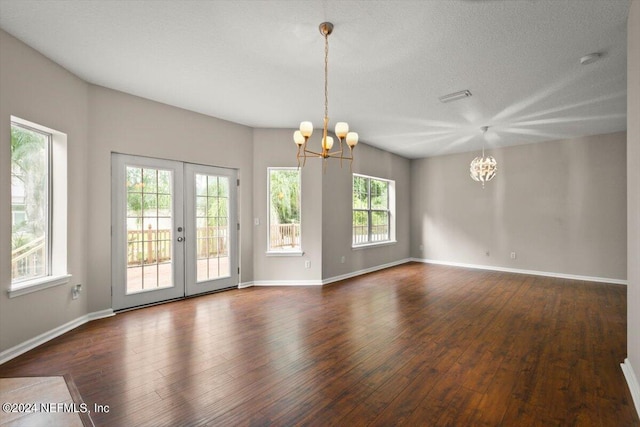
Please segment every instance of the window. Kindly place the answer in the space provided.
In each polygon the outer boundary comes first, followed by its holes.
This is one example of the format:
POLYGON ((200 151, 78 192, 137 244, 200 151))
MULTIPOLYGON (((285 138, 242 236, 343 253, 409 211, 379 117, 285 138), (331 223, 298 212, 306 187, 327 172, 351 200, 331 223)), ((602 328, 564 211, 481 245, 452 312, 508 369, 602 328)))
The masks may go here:
POLYGON ((51 135, 47 134, 12 123, 11 130, 11 195, 12 217, 12 283, 45 276, 49 274, 50 237, 50 192, 49 179, 51 135))
POLYGON ((66 272, 66 135, 20 119, 12 117, 11 124, 11 210, 12 214, 11 231, 11 282, 10 297, 25 293, 25 289, 34 286, 38 289, 68 282, 68 276, 66 272))
POLYGON ((268 168, 268 205, 269 209, 268 245, 268 253, 301 253, 301 174, 299 168, 268 168))
POLYGON ((390 242, 394 241, 395 235, 394 217, 395 193, 395 185, 394 181, 354 174, 353 179, 353 204, 352 227, 352 243, 353 247, 390 242))

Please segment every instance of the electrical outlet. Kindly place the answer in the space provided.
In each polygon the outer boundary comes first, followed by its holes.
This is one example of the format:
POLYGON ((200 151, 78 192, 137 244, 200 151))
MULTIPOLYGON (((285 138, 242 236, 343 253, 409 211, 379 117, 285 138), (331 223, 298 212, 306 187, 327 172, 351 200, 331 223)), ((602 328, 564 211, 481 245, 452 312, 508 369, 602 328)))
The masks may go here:
POLYGON ((308 269, 310 268, 311 264, 309 260, 306 260, 304 266, 305 264, 305 268, 308 269))
POLYGON ((258 218, 254 218, 254 224, 255 226, 259 226, 260 224, 260 219, 258 218))
POLYGON ((511 259, 516 259, 516 252, 511 252, 511 253, 510 255, 511 259))
POLYGON ((72 289, 72 298, 73 300, 78 299, 80 293, 82 289, 82 285, 80 284, 76 284, 72 289))

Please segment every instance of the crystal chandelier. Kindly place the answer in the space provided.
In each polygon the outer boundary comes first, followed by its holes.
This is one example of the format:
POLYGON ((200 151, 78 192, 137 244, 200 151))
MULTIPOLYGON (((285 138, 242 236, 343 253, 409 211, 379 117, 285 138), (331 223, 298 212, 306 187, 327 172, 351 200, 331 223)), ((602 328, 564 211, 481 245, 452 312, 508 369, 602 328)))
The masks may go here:
POLYGON ((335 133, 339 142, 339 149, 332 151, 334 141, 332 137, 327 135, 329 122, 328 113, 328 36, 333 32, 333 24, 329 22, 324 22, 320 24, 319 29, 325 40, 324 81, 324 92, 325 102, 323 132, 321 142, 321 151, 312 151, 307 148, 307 143, 309 138, 313 132, 313 124, 309 121, 304 121, 300 123, 300 128, 294 132, 293 137, 294 141, 298 148, 297 157, 298 163, 298 167, 305 165, 307 157, 315 157, 324 159, 331 158, 339 158, 342 166, 342 160, 346 160, 353 161, 353 150, 358 142, 358 134, 355 132, 349 132, 349 125, 345 122, 337 122, 335 128, 335 133), (343 143, 343 138, 349 149, 349 155, 345 157, 343 143))
POLYGON ((484 149, 484 137, 489 127, 484 125, 481 129, 483 132, 483 141, 482 156, 474 158, 470 165, 470 175, 473 180, 483 183, 481 184, 484 189, 485 182, 489 181, 495 177, 497 169, 497 163, 493 156, 485 156, 484 149))

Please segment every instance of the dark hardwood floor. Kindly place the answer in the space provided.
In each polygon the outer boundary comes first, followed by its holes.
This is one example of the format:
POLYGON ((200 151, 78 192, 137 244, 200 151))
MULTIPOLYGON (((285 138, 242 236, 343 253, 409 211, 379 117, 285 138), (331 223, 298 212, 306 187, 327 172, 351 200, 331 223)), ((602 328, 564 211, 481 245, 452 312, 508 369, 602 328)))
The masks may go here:
POLYGON ((251 288, 229 291, 124 313, 84 325, 1 366, 0 376, 42 375, 71 375, 85 403, 109 405, 110 412, 91 414, 97 426, 253 425, 508 426, 640 426, 620 365, 626 355, 626 288, 621 286, 411 263, 322 287, 251 288))

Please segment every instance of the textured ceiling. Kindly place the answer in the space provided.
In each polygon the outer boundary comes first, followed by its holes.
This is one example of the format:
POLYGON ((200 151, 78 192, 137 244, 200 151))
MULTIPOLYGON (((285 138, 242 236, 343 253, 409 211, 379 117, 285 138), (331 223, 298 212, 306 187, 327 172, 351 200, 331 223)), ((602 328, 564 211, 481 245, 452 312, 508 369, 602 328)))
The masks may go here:
POLYGON ((336 26, 329 40, 329 116, 332 122, 347 121, 363 142, 412 158, 476 150, 482 146, 481 125, 492 126, 485 137, 489 148, 626 130, 626 26, 629 0, 576 0, 324 1, 58 1, 0 0, 0 27, 89 82, 253 127, 296 128, 301 120, 311 120, 318 128, 323 118, 323 39, 318 30, 319 23, 330 20, 336 26), (439 102, 438 96, 469 88, 473 97, 445 104, 439 102), (594 51, 604 54, 599 61, 581 67, 579 58, 594 51))

